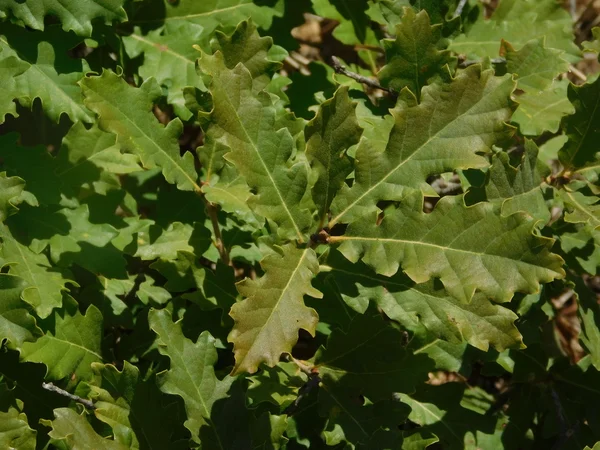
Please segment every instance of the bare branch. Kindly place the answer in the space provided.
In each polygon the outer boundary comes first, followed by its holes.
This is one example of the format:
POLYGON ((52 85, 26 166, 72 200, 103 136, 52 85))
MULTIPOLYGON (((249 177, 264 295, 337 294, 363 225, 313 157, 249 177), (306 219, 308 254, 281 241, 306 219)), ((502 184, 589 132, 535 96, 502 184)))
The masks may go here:
POLYGON ((341 74, 348 77, 353 79, 360 83, 364 84, 372 88, 382 90, 389 93, 393 95, 397 95, 396 91, 382 86, 376 81, 372 79, 348 70, 345 66, 343 66, 338 58, 332 55, 331 60, 331 65, 334 69, 336 73, 341 74))
POLYGON ((54 392, 60 395, 68 398, 85 406, 90 409, 96 409, 96 407, 91 400, 84 399, 76 395, 70 393, 56 386, 52 383, 43 382, 42 387, 47 390, 54 392))

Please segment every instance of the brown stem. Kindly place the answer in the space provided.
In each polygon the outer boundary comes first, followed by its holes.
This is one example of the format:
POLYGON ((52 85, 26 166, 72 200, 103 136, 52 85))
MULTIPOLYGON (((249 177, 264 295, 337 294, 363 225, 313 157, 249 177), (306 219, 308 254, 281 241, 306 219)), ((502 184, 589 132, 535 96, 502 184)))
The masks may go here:
POLYGON ((84 399, 76 395, 70 393, 56 386, 52 383, 43 382, 42 387, 47 390, 58 394, 68 398, 81 404, 82 404, 88 408, 93 409, 97 408, 91 400, 84 399))
POLYGON ((201 197, 205 203, 206 209, 210 218, 213 229, 215 236, 215 244, 218 250, 221 259, 223 263, 227 265, 231 265, 231 261, 227 250, 224 244, 218 221, 217 213, 217 209, 216 205, 210 202, 203 196, 201 197))
POLYGON ((332 55, 331 60, 331 65, 334 69, 336 73, 341 74, 348 77, 353 79, 372 88, 382 90, 389 93, 393 95, 397 95, 396 91, 382 86, 376 81, 372 79, 348 70, 345 66, 343 66, 338 58, 332 55))

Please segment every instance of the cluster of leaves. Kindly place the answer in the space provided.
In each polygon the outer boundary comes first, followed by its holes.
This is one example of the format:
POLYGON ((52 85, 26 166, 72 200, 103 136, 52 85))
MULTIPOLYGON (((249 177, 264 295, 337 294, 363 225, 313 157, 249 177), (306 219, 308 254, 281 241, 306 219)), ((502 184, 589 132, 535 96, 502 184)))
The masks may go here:
MULTIPOLYGON (((597 405, 600 400, 600 307, 590 282, 600 266, 600 107, 600 82, 593 76, 576 86, 565 75, 584 55, 573 39, 570 15, 554 0, 502 0, 490 17, 476 0, 403 0, 130 0, 0 0, 0 444, 1 448, 160 449, 338 448, 397 449, 592 448, 600 438, 597 405), (337 22, 332 38, 352 59, 351 69, 378 80, 382 91, 338 74, 321 61, 310 64, 311 75, 285 76, 280 69, 295 44, 289 32, 304 20, 303 12, 337 22), (566 296, 577 306, 582 355, 570 359, 560 344, 554 299, 566 296)), ((588 52, 600 48, 593 40, 582 45, 588 52)))

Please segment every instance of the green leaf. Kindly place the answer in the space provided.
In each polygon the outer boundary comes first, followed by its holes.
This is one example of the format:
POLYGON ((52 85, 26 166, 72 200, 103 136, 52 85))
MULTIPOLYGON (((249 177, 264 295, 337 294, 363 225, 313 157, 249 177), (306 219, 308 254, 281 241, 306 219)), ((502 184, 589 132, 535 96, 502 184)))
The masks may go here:
POLYGON ((36 447, 36 431, 30 428, 28 424, 26 415, 15 408, 11 407, 6 411, 0 411, 0 445, 7 449, 34 450, 36 447))
POLYGON ((405 7, 401 22, 395 26, 395 39, 384 39, 382 43, 386 54, 386 65, 378 72, 378 77, 383 85, 398 91, 406 87, 420 100, 422 87, 429 83, 430 79, 442 73, 445 65, 451 62, 451 56, 449 51, 440 49, 444 47, 441 41, 441 23, 431 27, 429 17, 426 11, 421 11, 417 15, 411 7, 405 7))
POLYGON ((427 373, 433 368, 430 360, 425 356, 413 356, 404 346, 402 332, 384 322, 380 316, 367 315, 358 315, 351 323, 347 332, 334 331, 329 337, 325 348, 321 347, 315 356, 315 365, 325 385, 334 381, 345 388, 359 390, 373 402, 389 398, 395 392, 413 392, 417 385, 427 380, 427 373))
MULTIPOLYGON (((440 439, 440 444, 443 448, 454 449, 477 448, 477 439, 468 437, 470 430, 479 430, 493 428, 495 424, 495 415, 477 413, 463 406, 461 400, 464 388, 460 383, 448 383, 440 386, 427 386, 415 395, 399 394, 400 400, 412 408, 408 419, 422 427, 418 431, 432 433, 440 439), (468 447, 467 443, 472 443, 472 447, 468 447)), ((488 398, 482 401, 486 410, 490 408, 492 402, 488 398)))
POLYGON ((65 1, 55 0, 29 0, 25 3, 17 0, 0 0, 0 17, 7 17, 34 30, 45 30, 44 21, 45 17, 51 15, 59 18, 62 23, 63 30, 68 31, 72 30, 79 35, 88 36, 92 34, 92 21, 100 19, 109 24, 113 21, 122 22, 128 18, 123 7, 124 0, 69 0, 65 1))
MULTIPOLYGON (((85 60, 68 58, 67 53, 71 48, 78 44, 80 40, 60 32, 56 27, 49 27, 45 33, 31 32, 19 27, 4 24, 0 37, 0 65, 7 59, 18 65, 22 73, 14 78, 14 98, 18 98, 21 104, 31 107, 35 98, 39 98, 48 117, 55 122, 59 122, 61 114, 65 114, 74 122, 79 120, 89 123, 93 120, 92 113, 83 105, 81 90, 77 83, 90 68, 85 60)), ((0 0, 15 3, 19 3, 13 0, 0 0)))
POLYGON ((600 119, 600 78, 592 83, 579 86, 569 85, 568 98, 575 108, 574 114, 564 118, 561 125, 569 140, 559 152, 559 159, 565 168, 572 170, 580 169, 597 164, 599 158, 596 143, 600 133, 600 128, 596 125, 600 119))
POLYGON ((149 321, 151 329, 158 335, 158 345, 159 351, 170 359, 170 369, 157 375, 157 380, 162 391, 169 394, 182 396, 184 402, 188 418, 185 424, 192 434, 192 438, 198 442, 201 437, 203 447, 224 449, 224 443, 229 440, 213 421, 213 409, 217 402, 227 401, 228 393, 235 379, 229 376, 220 381, 216 376, 213 367, 217 360, 217 354, 213 344, 214 340, 207 331, 203 332, 195 343, 184 337, 179 322, 173 323, 170 314, 164 310, 152 310, 149 314, 149 321))
POLYGON ((546 131, 554 133, 558 131, 563 117, 574 113, 575 109, 569 101, 567 94, 570 83, 567 78, 559 81, 555 81, 545 89, 538 92, 520 96, 517 99, 519 106, 513 115, 511 120, 518 125, 522 134, 529 136, 537 136, 546 131))
POLYGON ((125 361, 122 372, 118 370, 115 366, 107 364, 93 363, 92 368, 96 376, 94 383, 90 388, 95 407, 94 413, 97 418, 111 427, 116 441, 130 448, 169 448, 171 444, 171 436, 178 425, 174 420, 177 416, 172 405, 166 408, 161 401, 161 394, 156 385, 154 376, 146 380, 142 379, 138 368, 125 361))
POLYGON ((562 58, 563 51, 545 47, 545 38, 528 41, 518 52, 510 43, 503 41, 500 53, 504 55, 506 59, 506 70, 510 73, 517 75, 517 87, 527 93, 539 91, 547 88, 558 75, 567 72, 569 68, 568 62, 562 58))
MULTIPOLYGON (((305 196, 308 184, 308 170, 306 162, 298 157, 295 161, 291 158, 294 151, 294 140, 288 129, 277 127, 277 111, 270 96, 265 92, 253 93, 251 73, 243 66, 238 64, 232 71, 226 67, 223 55, 218 52, 213 56, 204 55, 199 63, 201 70, 213 77, 209 88, 213 98, 213 109, 210 114, 211 125, 206 132, 208 148, 214 149, 217 141, 221 147, 226 146, 231 151, 225 156, 236 168, 256 194, 248 202, 255 212, 275 222, 279 227, 280 233, 286 237, 294 237, 302 243, 305 239, 303 232, 310 225, 310 214, 302 200, 305 196)), ((207 170, 210 178, 210 166, 207 170)))
POLYGON ((115 441, 99 436, 83 415, 78 414, 75 410, 67 408, 58 408, 54 410, 55 419, 51 422, 45 420, 44 423, 53 429, 48 433, 51 438, 57 441, 64 441, 66 447, 74 450, 93 449, 93 448, 111 450, 126 450, 130 448, 115 441))
POLYGON ((488 20, 483 20, 483 9, 479 18, 467 32, 453 40, 449 48, 458 53, 466 55, 468 59, 477 59, 485 57, 497 58, 502 39, 508 39, 515 48, 520 48, 533 39, 546 38, 546 47, 565 51, 565 58, 570 62, 576 62, 580 56, 580 51, 573 41, 572 24, 572 18, 562 6, 553 0, 503 0, 488 20))
POLYGON ((327 418, 327 428, 322 434, 327 445, 334 446, 344 441, 354 444, 366 443, 373 434, 382 428, 389 430, 395 430, 406 421, 407 407, 394 399, 389 399, 375 403, 361 399, 359 394, 335 383, 328 383, 323 383, 319 392, 319 411, 320 415, 327 418))
POLYGON ((182 292, 192 290, 196 290, 183 296, 199 305, 204 310, 209 310, 217 308, 228 310, 236 300, 237 296, 234 273, 232 268, 218 263, 214 272, 200 265, 194 255, 188 252, 179 251, 176 258, 172 260, 158 259, 151 267, 156 270, 168 280, 164 287, 172 292, 182 292))
POLYGON ((394 275, 400 266, 413 281, 422 283, 432 278, 439 278, 451 295, 464 302, 470 302, 476 289, 499 302, 509 301, 515 292, 533 293, 539 290, 540 283, 545 283, 564 276, 561 258, 549 251, 552 240, 534 235, 533 230, 534 224, 519 213, 503 218, 496 214, 492 205, 483 202, 468 208, 464 205, 462 197, 443 197, 431 214, 422 213, 422 201, 419 195, 410 198, 396 210, 389 210, 379 226, 374 215, 367 220, 351 224, 344 236, 332 237, 330 241, 342 243, 340 250, 350 261, 355 262, 361 258, 378 273, 388 276, 394 275))
MULTIPOLYGON (((106 267, 105 263, 99 255, 108 260, 107 245, 119 232, 108 223, 94 224, 89 221, 89 209, 87 205, 82 205, 76 209, 64 208, 57 210, 53 208, 39 207, 35 208, 31 207, 24 208, 16 215, 7 220, 10 229, 31 240, 30 248, 37 253, 42 252, 48 245, 50 249, 50 258, 52 262, 63 267, 69 267, 74 262, 95 273, 103 273, 107 270, 112 270, 116 267, 106 267)), ((110 263, 122 266, 123 273, 125 262, 118 253, 110 263)))
POLYGON ((190 86, 205 90, 205 86, 200 77, 196 75, 195 62, 200 53, 192 46, 201 42, 201 38, 205 35, 204 29, 195 26, 187 22, 176 22, 151 31, 144 35, 138 26, 133 33, 123 38, 125 49, 130 58, 136 58, 142 54, 144 55, 144 62, 139 69, 139 75, 145 80, 153 76, 158 83, 168 89, 167 101, 174 106, 176 113, 185 120, 191 118, 191 112, 186 109, 183 88, 190 86))
POLYGON ((323 295, 310 285, 312 277, 318 273, 318 264, 315 252, 311 249, 297 249, 291 243, 283 247, 276 249, 276 253, 266 256, 260 263, 266 275, 257 280, 245 279, 237 285, 239 293, 246 298, 232 306, 230 314, 235 324, 227 340, 233 343, 236 362, 233 373, 247 372, 252 373, 257 371, 259 364, 264 362, 271 367, 276 365, 282 353, 290 352, 298 337, 298 330, 303 329, 314 335, 318 319, 317 313, 304 305, 303 296, 308 295, 319 299, 323 295))
POLYGON ((10 177, 17 176, 25 181, 26 189, 22 194, 27 203, 33 206, 37 206, 38 202, 42 204, 58 204, 61 199, 60 179, 54 172, 56 161, 43 146, 29 147, 21 147, 16 144, 18 137, 14 132, 9 134, 0 136, 0 168, 5 171, 10 177))
POLYGON ((566 210, 565 213, 565 221, 569 223, 582 223, 587 225, 596 230, 600 229, 600 205, 598 197, 594 195, 586 195, 585 189, 581 189, 581 183, 576 181, 564 186, 558 193, 559 197, 564 201, 566 210))
MULTIPOLYGON (((108 174, 126 174, 141 171, 138 156, 130 154, 122 154, 114 134, 102 131, 95 125, 87 130, 83 124, 79 122, 72 127, 64 138, 56 159, 56 166, 54 170, 66 192, 70 195, 76 197, 85 186, 89 189, 101 189, 97 185, 108 178, 108 174)), ((113 176, 109 179, 118 186, 118 177, 113 176)))
POLYGON ((18 177, 8 177, 5 172, 0 172, 0 222, 2 222, 18 211, 17 205, 23 202, 25 202, 33 206, 37 206, 37 199, 32 195, 24 191, 25 187, 25 183, 24 180, 18 177))
POLYGON ((199 223, 192 226, 178 222, 174 222, 165 230, 160 232, 156 238, 156 229, 151 227, 148 231, 138 231, 138 247, 135 256, 147 261, 159 258, 166 260, 172 260, 176 259, 179 251, 184 251, 201 255, 205 249, 211 245, 210 236, 208 230, 199 223))
POLYGON ((547 130, 555 132, 558 128, 561 117, 572 112, 572 106, 567 102, 566 91, 566 83, 554 81, 557 76, 568 71, 569 65, 563 57, 562 51, 545 47, 545 38, 528 41, 518 52, 507 41, 502 41, 500 53, 506 57, 506 71, 517 75, 517 89, 521 92, 515 95, 515 100, 521 104, 513 117, 513 121, 520 125, 522 132, 527 135, 538 135, 547 130), (548 101, 555 98, 557 101, 548 101))
POLYGON ((28 64, 13 56, 8 56, 10 57, 0 59, 0 124, 4 123, 6 115, 9 114, 14 117, 18 117, 16 110, 15 104, 13 100, 18 97, 18 93, 16 89, 16 84, 15 77, 21 74, 29 68, 28 64))
POLYGON ((42 324, 46 329, 45 334, 34 342, 24 344, 20 355, 24 361, 42 363, 48 367, 46 378, 52 380, 58 380, 68 377, 87 380, 92 377, 91 363, 102 361, 100 346, 101 342, 103 326, 103 319, 99 310, 91 304, 83 316, 72 299, 73 305, 69 305, 53 315, 49 322, 42 324))
POLYGON ((417 105, 414 96, 406 91, 402 93, 397 106, 378 128, 379 133, 370 139, 363 138, 356 152, 356 166, 354 183, 351 188, 343 187, 332 204, 332 218, 329 223, 330 228, 337 223, 348 223, 376 210, 376 203, 381 200, 400 201, 407 191, 422 190, 436 195, 426 181, 428 176, 458 169, 487 167, 487 159, 478 154, 490 151, 493 144, 509 135, 510 131, 505 124, 510 116, 509 97, 514 87, 513 82, 506 78, 494 77, 491 71, 482 72, 480 66, 474 65, 459 73, 450 84, 435 84, 423 88, 421 103, 417 105))
MULTIPOLYGON (((518 167, 512 167, 509 155, 505 152, 501 151, 494 154, 491 167, 488 172, 488 179, 484 188, 486 200, 498 206, 504 218, 518 212, 523 213, 545 224, 550 220, 550 213, 543 196, 540 179, 536 169, 538 149, 533 141, 525 140, 525 150, 518 167)), ((476 197, 481 189, 472 186, 466 194, 467 203, 471 203, 470 196, 476 197)))
POLYGON ((253 89, 255 93, 267 88, 274 73, 281 68, 280 60, 285 58, 286 53, 279 47, 273 45, 273 38, 260 36, 254 23, 250 20, 239 23, 231 35, 216 31, 215 38, 211 43, 211 48, 214 54, 218 51, 223 54, 225 66, 233 70, 240 62, 250 73, 253 80, 253 89))
POLYGON ((367 0, 357 0, 345 1, 311 0, 316 14, 323 17, 337 21, 339 24, 333 32, 333 36, 341 42, 348 45, 353 45, 363 43, 376 44, 377 41, 373 31, 369 26, 369 18, 366 14, 367 6, 367 0))
POLYGON ((140 285, 138 290, 136 294, 141 301, 145 304, 150 304, 151 302, 158 305, 167 303, 172 297, 170 293, 165 289, 163 287, 154 285, 155 280, 148 275, 145 275, 146 279, 140 285))
POLYGON ((561 247, 569 256, 574 257, 584 271, 591 275, 595 275, 600 265, 600 230, 595 230, 588 226, 580 226, 574 231, 570 232, 565 230, 561 231, 559 238, 561 247))
POLYGON ((517 317, 512 311, 498 305, 494 305, 483 295, 476 293, 470 303, 461 302, 430 281, 423 284, 415 284, 405 275, 400 273, 390 278, 375 274, 361 263, 351 264, 337 253, 333 251, 326 262, 330 265, 322 270, 329 270, 336 280, 342 296, 348 304, 359 299, 373 299, 389 318, 397 321, 409 330, 416 330, 420 323, 435 337, 457 344, 466 342, 486 352, 491 344, 500 351, 506 348, 522 348, 522 338, 514 324, 517 317))
POLYGON ((335 94, 333 98, 322 103, 315 117, 307 125, 305 129, 305 136, 307 143, 306 154, 312 165, 312 170, 318 175, 315 184, 312 189, 313 199, 319 210, 320 217, 327 213, 334 197, 344 184, 346 178, 354 168, 351 160, 346 153, 349 148, 358 143, 362 133, 362 129, 358 124, 355 110, 357 105, 348 97, 348 87, 341 87, 335 94))
POLYGON ((431 18, 432 23, 436 24, 445 22, 445 18, 449 12, 455 13, 457 4, 457 0, 369 0, 370 7, 367 13, 374 21, 386 26, 388 33, 393 34, 395 26, 401 22, 406 7, 410 6, 415 12, 426 11, 431 18))
POLYGON ((149 168, 160 167, 167 182, 177 185, 178 189, 199 191, 192 153, 187 152, 181 157, 177 139, 182 131, 182 122, 178 119, 172 120, 166 127, 162 126, 151 112, 153 102, 160 94, 160 90, 154 78, 147 80, 141 88, 130 87, 121 77, 110 71, 105 70, 101 76, 87 77, 81 81, 86 105, 99 115, 98 123, 101 129, 115 133, 119 142, 124 150, 138 155, 144 167, 149 168))
POLYGON ((9 274, 0 274, 0 341, 10 349, 20 349, 24 342, 29 341, 33 341, 38 337, 42 335, 42 331, 37 327, 35 319, 30 314, 22 300, 21 295, 23 291, 27 286, 26 282, 20 278, 9 274))
POLYGON ((7 228, 3 226, 0 229, 0 236, 2 243, 0 256, 2 264, 9 267, 9 274, 19 276, 28 284, 21 295, 23 300, 34 307, 39 317, 46 318, 51 314, 53 309, 62 306, 63 291, 67 291, 66 283, 72 283, 70 273, 65 270, 58 270, 52 267, 44 254, 37 254, 33 252, 26 246, 21 244, 12 236, 7 228))
POLYGON ((283 436, 287 428, 287 416, 283 415, 278 416, 267 413, 263 413, 256 421, 252 428, 252 449, 279 450, 288 440, 283 436))
POLYGON ((176 3, 172 3, 167 0, 152 0, 142 5, 132 4, 132 13, 130 13, 130 23, 144 25, 155 25, 166 23, 170 25, 185 22, 194 25, 195 29, 202 30, 204 36, 203 43, 207 42, 209 38, 218 27, 229 28, 234 27, 244 20, 251 18, 261 27, 265 29, 269 27, 277 10, 269 6, 260 6, 251 0, 210 0, 199 2, 192 0, 182 0, 176 3))
POLYGON ((257 373, 246 378, 250 381, 246 396, 250 407, 256 407, 263 402, 267 402, 277 406, 283 411, 297 399, 299 390, 304 386, 307 381, 306 375, 302 373, 295 363, 280 362, 272 368, 265 368, 257 373))

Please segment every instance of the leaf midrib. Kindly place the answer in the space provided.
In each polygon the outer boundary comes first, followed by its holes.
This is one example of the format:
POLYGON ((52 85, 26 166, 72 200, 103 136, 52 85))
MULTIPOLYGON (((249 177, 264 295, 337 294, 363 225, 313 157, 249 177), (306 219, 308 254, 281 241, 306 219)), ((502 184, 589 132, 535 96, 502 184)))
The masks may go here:
POLYGON ((258 332, 257 337, 249 348, 244 356, 236 365, 239 367, 251 352, 263 331, 268 325, 275 312, 279 307, 280 304, 284 297, 286 292, 290 286, 296 275, 296 274, 301 267, 304 260, 311 249, 307 248, 303 251, 301 258, 300 257, 296 266, 292 272, 286 284, 282 290, 278 298, 269 315, 262 326, 260 327, 260 331, 258 332))
MULTIPOLYGON (((88 119, 91 119, 87 111, 83 110, 82 105, 80 105, 76 102, 51 78, 39 67, 37 63, 32 63, 22 58, 16 50, 10 46, 10 44, 4 39, 0 37, 0 41, 3 43, 15 53, 20 60, 28 64, 29 68, 22 73, 16 76, 15 79, 27 74, 25 73, 30 69, 34 69, 35 71, 43 76, 43 78, 47 79, 51 85, 55 87, 57 92, 66 99, 67 103, 69 103, 77 109, 78 109, 83 116, 88 119)), ((82 78, 84 73, 81 73, 82 78)), ((38 96, 37 98, 42 98, 38 96)))
MULTIPOLYGON (((348 206, 329 222, 328 227, 330 229, 339 222, 340 218, 342 217, 364 198, 383 183, 406 163, 412 160, 413 157, 418 154, 427 146, 432 142, 444 131, 450 126, 457 122, 461 118, 468 116, 471 110, 480 104, 486 97, 482 97, 464 112, 454 119, 446 124, 430 137, 421 145, 417 148, 405 159, 393 168, 383 177, 352 202, 348 206)), ((457 100, 456 104, 460 104, 467 90, 463 88, 460 99, 457 100)), ((386 151, 384 151, 384 155, 388 153, 387 148, 389 144, 389 135, 388 137, 388 144, 386 144, 386 151)), ((500 84, 494 87, 494 92, 500 85, 500 84)), ((390 132, 395 128, 395 123, 390 132)))
MULTIPOLYGON (((493 316, 481 316, 471 311, 460 307, 461 303, 453 303, 444 297, 439 297, 425 293, 407 285, 387 280, 386 279, 383 283, 402 287, 415 292, 419 295, 432 300, 426 302, 427 306, 436 317, 439 317, 431 306, 430 301, 437 302, 443 302, 450 308, 454 308, 467 316, 471 316, 488 324, 504 335, 513 339, 513 336, 495 326, 493 323, 486 319, 493 316)), ((356 277, 362 277, 382 284, 382 281, 364 274, 351 272, 332 267, 333 271, 339 272, 356 277)), ((456 327, 460 334, 461 338, 464 338, 464 334, 460 328, 456 327)), ((394 296, 395 293, 387 291, 396 300, 394 296)), ((406 308, 402 307, 405 312, 406 308)))
POLYGON ((237 121, 241 125, 241 129, 246 137, 246 141, 257 156, 263 168, 264 172, 267 176, 280 201, 280 202, 289 218, 297 234, 299 243, 303 243, 304 239, 300 230, 286 203, 283 198, 279 189, 273 177, 256 145, 250 136, 245 126, 238 113, 238 108, 235 107, 229 95, 229 91, 225 89, 219 89, 224 93, 223 97, 227 99, 227 102, 237 121))
MULTIPOLYGON (((575 199, 571 192, 565 191, 567 195, 576 208, 578 210, 582 212, 586 215, 590 217, 591 221, 596 223, 595 227, 596 227, 600 226, 600 220, 591 213, 575 199)), ((600 208, 600 205, 589 205, 592 206, 599 206, 600 208)))
POLYGON ((161 53, 166 53, 172 55, 172 56, 185 62, 189 65, 194 66, 195 62, 187 58, 183 55, 172 50, 169 46, 165 44, 161 44, 157 42, 154 42, 139 35, 135 34, 132 34, 126 37, 132 38, 141 42, 154 49, 155 49, 161 53), (163 46, 165 47, 163 50, 163 46))
POLYGON ((436 248, 445 251, 452 251, 461 253, 465 253, 482 257, 490 257, 506 259, 524 264, 532 265, 532 264, 521 260, 517 260, 504 256, 479 252, 475 252, 468 250, 442 246, 435 244, 419 241, 413 241, 394 238, 377 238, 353 236, 332 236, 329 240, 333 243, 343 241, 372 241, 404 244, 413 245, 418 245, 436 248))
POLYGON ((202 17, 208 17, 212 15, 216 15, 223 12, 229 11, 253 5, 251 3, 240 3, 240 4, 232 6, 200 13, 190 14, 182 16, 173 16, 161 18, 144 20, 133 20, 128 23, 137 24, 152 23, 172 21, 192 19, 202 17))
MULTIPOLYGON (((221 438, 216 427, 211 418, 210 413, 203 396, 198 385, 194 382, 194 378, 190 372, 182 353, 179 350, 179 345, 171 345, 164 339, 164 335, 168 336, 171 334, 161 325, 163 329, 163 335, 159 334, 164 346, 171 349, 175 349, 175 353, 179 362, 178 366, 182 367, 190 382, 196 392, 201 405, 204 410, 203 418, 213 430, 221 449, 224 450, 221 438)), ((172 359, 171 355, 173 352, 167 353, 165 350, 166 356, 172 359)), ((208 356, 206 351, 204 354, 205 361, 208 356)), ((202 382, 204 379, 204 370, 203 372, 202 382)), ((183 335, 182 339, 186 339, 183 335)), ((201 337, 197 340, 199 341, 201 337)))
MULTIPOLYGON (((96 90, 89 86, 87 87, 105 102, 118 112, 121 117, 121 120, 129 123, 138 130, 145 139, 151 142, 154 147, 162 154, 167 157, 182 174, 187 178, 194 188, 196 192, 201 192, 201 188, 187 173, 169 153, 155 142, 154 138, 150 136, 125 114, 115 105, 96 90)), ((161 172, 167 169, 163 166, 156 164, 161 168, 161 172)), ((131 140, 132 135, 127 138, 131 140)), ((164 131, 167 129, 163 129, 160 131, 164 131)), ((142 153, 145 153, 142 148, 142 153)))

